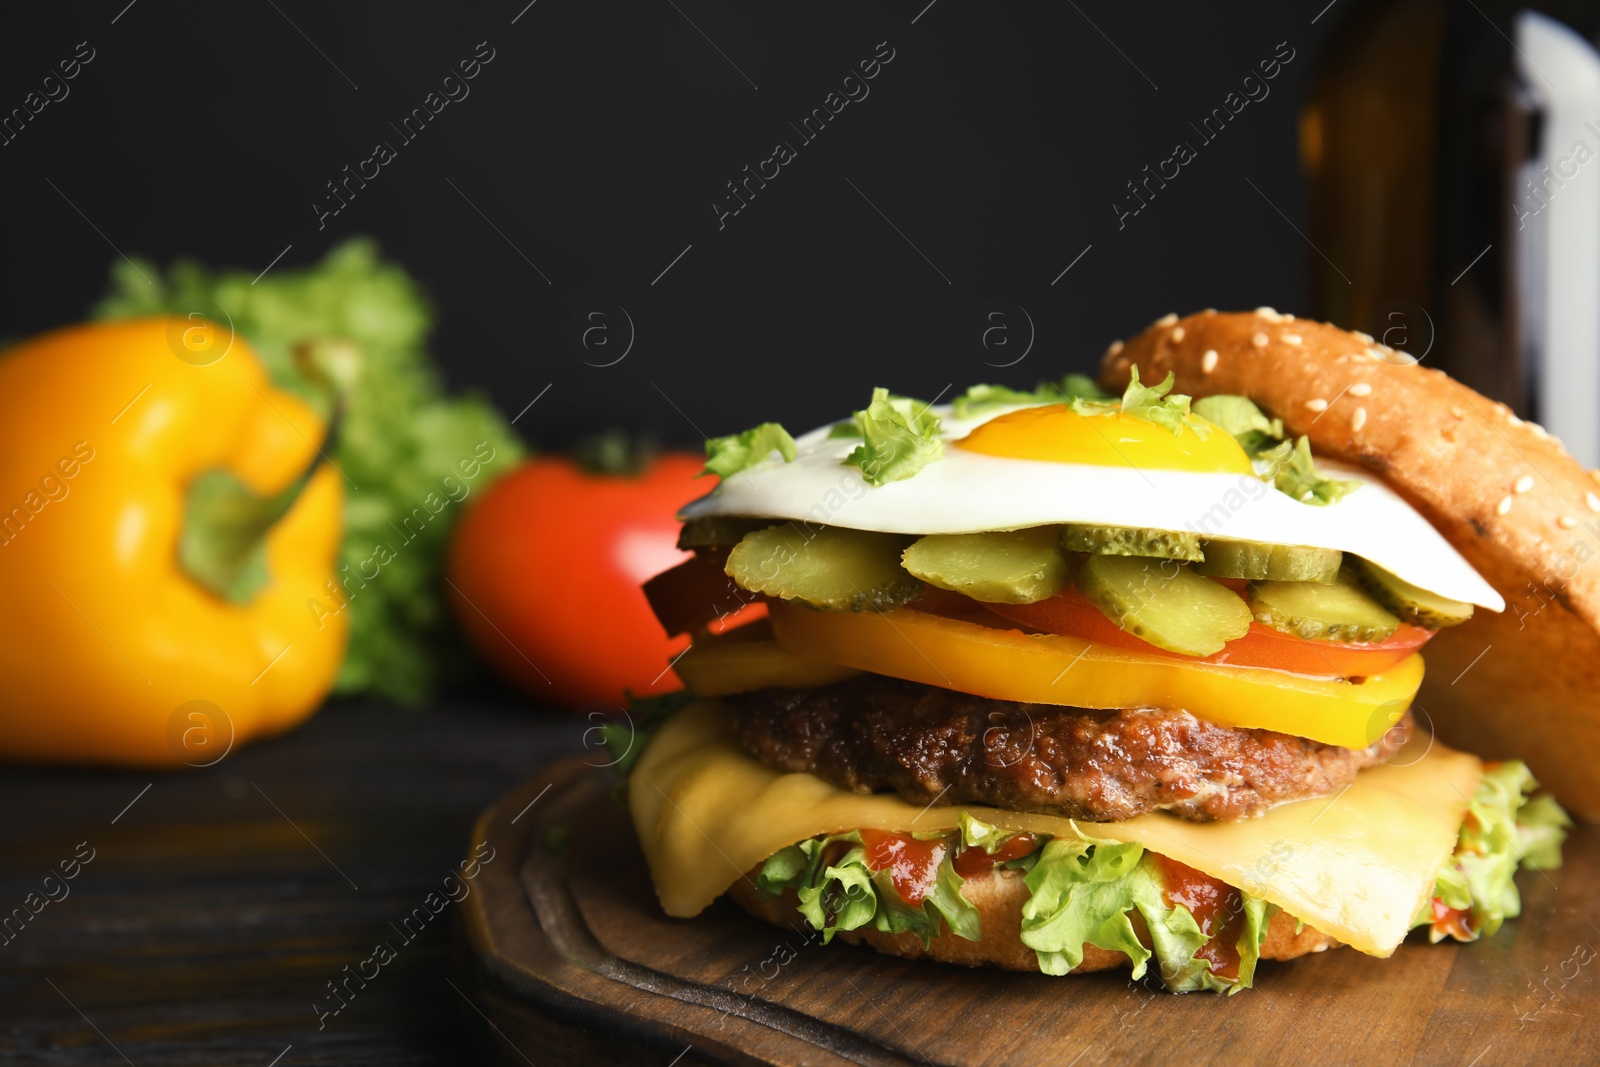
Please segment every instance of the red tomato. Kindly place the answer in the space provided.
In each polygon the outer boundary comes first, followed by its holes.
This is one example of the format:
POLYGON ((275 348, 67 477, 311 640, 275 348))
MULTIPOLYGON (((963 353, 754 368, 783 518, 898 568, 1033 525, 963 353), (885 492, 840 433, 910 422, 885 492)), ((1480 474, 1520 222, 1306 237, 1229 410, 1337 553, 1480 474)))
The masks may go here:
POLYGON ((673 635, 688 633, 704 628, 717 635, 734 625, 766 616, 765 599, 741 589, 725 572, 727 555, 725 551, 704 551, 644 583, 643 591, 655 615, 667 633, 673 635))
POLYGON ((461 623, 478 650, 506 677, 539 701, 578 706, 622 706, 625 689, 641 695, 671 691, 681 685, 667 665, 687 644, 687 637, 668 638, 639 588, 643 582, 690 556, 676 548, 678 508, 715 485, 714 479, 692 481, 704 465, 700 457, 679 453, 656 457, 641 475, 623 476, 590 473, 564 458, 536 458, 496 483, 464 517, 456 532, 449 562, 450 596, 461 623))
MULTIPOLYGON (((1386 641, 1359 644, 1313 641, 1278 631, 1260 623, 1252 623, 1249 632, 1205 660, 1209 662, 1276 669, 1300 674, 1345 677, 1363 677, 1379 673, 1409 656, 1429 640, 1433 632, 1403 623, 1386 641)), ((1034 629, 1069 635, 1112 647, 1186 659, 1193 658, 1162 650, 1119 628, 1077 589, 1070 587, 1057 596, 1029 605, 991 604, 983 605, 995 614, 1034 629)))

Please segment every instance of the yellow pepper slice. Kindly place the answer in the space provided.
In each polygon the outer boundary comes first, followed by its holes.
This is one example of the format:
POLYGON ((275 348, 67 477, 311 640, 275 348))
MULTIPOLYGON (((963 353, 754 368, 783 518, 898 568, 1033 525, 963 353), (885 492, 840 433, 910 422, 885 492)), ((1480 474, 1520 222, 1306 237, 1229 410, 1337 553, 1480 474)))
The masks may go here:
POLYGON ((674 662, 674 670, 687 688, 698 696, 717 697, 772 687, 810 688, 831 684, 857 674, 857 670, 828 661, 799 655, 780 646, 772 637, 770 626, 764 621, 756 621, 736 628, 724 634, 698 637, 674 662))
POLYGON ((1268 729, 1357 750, 1374 743, 1401 717, 1419 688, 1424 672, 1422 657, 1414 654, 1385 672, 1355 683, 1114 649, 1065 635, 1037 634, 904 608, 886 612, 824 613, 781 601, 768 606, 777 643, 797 655, 997 699, 1092 708, 1161 707, 1186 709, 1198 717, 1229 726, 1268 729))

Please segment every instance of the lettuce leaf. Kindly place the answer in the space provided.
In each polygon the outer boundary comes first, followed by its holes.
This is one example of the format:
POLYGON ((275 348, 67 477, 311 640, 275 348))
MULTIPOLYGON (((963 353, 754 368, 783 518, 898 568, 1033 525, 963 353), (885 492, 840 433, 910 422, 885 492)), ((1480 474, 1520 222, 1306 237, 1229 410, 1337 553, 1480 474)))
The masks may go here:
MULTIPOLYGON (((1032 895, 1022 908, 1021 941, 1037 953, 1041 972, 1061 976, 1081 964, 1085 944, 1127 954, 1133 964, 1132 978, 1142 978, 1152 953, 1140 942, 1130 919, 1131 911, 1160 898, 1160 888, 1142 865, 1143 847, 1137 844, 1096 844, 1084 839, 1054 838, 1043 847, 1040 858, 1025 878, 1032 895)), ((1192 949, 1198 949, 1205 939, 1196 923, 1191 931, 1192 949)))
POLYGON ((1437 877, 1433 896, 1446 906, 1467 915, 1435 921, 1432 899, 1423 905, 1412 925, 1429 927, 1430 941, 1437 942, 1448 936, 1466 942, 1494 934, 1506 919, 1520 915, 1520 896, 1513 878, 1520 866, 1534 871, 1560 867, 1560 846, 1572 821, 1551 796, 1527 798, 1539 786, 1523 762, 1511 759, 1488 767, 1469 804, 1454 853, 1445 861, 1437 877))
POLYGON ((329 453, 347 478, 340 575, 353 576, 382 568, 374 578, 349 580, 348 608, 332 596, 324 597, 326 610, 350 611, 350 643, 335 687, 341 693, 371 693, 407 704, 424 700, 444 675, 466 676, 471 666, 442 596, 444 558, 455 523, 476 495, 517 465, 525 450, 502 414, 483 397, 446 395, 426 349, 434 314, 420 287, 398 265, 383 261, 373 241, 355 238, 336 247, 319 263, 293 270, 280 267, 257 279, 255 271, 219 270, 181 260, 165 271, 144 260, 114 263, 110 290, 90 314, 100 320, 188 312, 209 305, 222 309, 257 353, 275 384, 326 409, 326 379, 335 382, 344 404, 339 434, 329 453))
POLYGON ((812 840, 806 881, 797 890, 800 911, 813 928, 823 932, 823 943, 827 944, 838 931, 856 929, 873 920, 880 912, 877 887, 864 860, 864 851, 859 845, 859 833, 812 840), (819 878, 815 873, 825 845, 840 838, 854 838, 858 844, 836 862, 823 869, 819 878))
POLYGON ((1314 505, 1333 503, 1358 487, 1360 482, 1325 478, 1316 467, 1307 437, 1303 436, 1292 442, 1284 439, 1284 428, 1281 419, 1268 418, 1255 403, 1242 395, 1220 394, 1195 401, 1194 412, 1228 432, 1252 459, 1258 476, 1299 502, 1314 505))
POLYGON ((1573 821, 1552 796, 1545 794, 1526 801, 1518 811, 1516 817, 1518 843, 1521 853, 1521 866, 1531 870, 1557 869, 1562 865, 1561 846, 1573 821))
MULTIPOLYGON (((1232 993, 1250 987, 1273 907, 1241 891, 1242 929, 1236 946, 1241 960, 1237 979, 1213 973, 1209 960, 1196 954, 1209 939, 1188 909, 1167 903, 1161 867, 1140 845, 1053 837, 1028 856, 1004 864, 1022 869, 1030 895, 1022 910, 1021 941, 1036 952, 1041 972, 1063 975, 1082 963, 1084 944, 1127 954, 1134 964, 1133 979, 1143 978, 1153 958, 1164 986, 1175 992, 1205 990, 1232 993), (1131 917, 1136 910, 1143 919, 1152 945, 1147 948, 1140 940, 1131 917)), ((944 928, 967 940, 981 939, 980 915, 961 893, 963 880, 952 864, 956 844, 993 853, 1016 834, 962 813, 957 831, 918 836, 943 837, 950 846, 940 864, 935 890, 919 907, 908 906, 895 890, 888 870, 872 871, 866 864, 860 833, 855 831, 807 840, 778 851, 766 861, 756 878, 757 890, 768 897, 795 890, 801 913, 827 944, 835 933, 871 924, 880 931, 914 933, 925 945, 944 928), (824 864, 825 855, 839 852, 839 845, 848 846, 833 862, 824 864)))
POLYGON ((1255 403, 1243 396, 1220 394, 1201 398, 1193 403, 1193 412, 1217 425, 1236 439, 1248 454, 1253 455, 1279 442, 1285 436, 1281 419, 1268 418, 1255 403))
MULTIPOLYGON (((1175 372, 1170 372, 1161 384, 1153 386, 1141 385, 1137 365, 1131 368, 1130 382, 1121 400, 1121 410, 1123 414, 1161 425, 1178 435, 1187 426, 1203 439, 1211 432, 1207 424, 1190 419, 1191 398, 1182 394, 1170 394, 1175 382, 1175 372)), ((1075 410, 1094 401, 1076 400, 1073 405, 1075 410)))
POLYGON ((854 413, 854 424, 860 433, 863 442, 844 459, 844 464, 858 467, 869 484, 879 486, 910 477, 943 455, 943 442, 940 436, 940 417, 931 410, 931 405, 906 397, 893 395, 882 387, 874 389, 868 408, 854 413))
POLYGON ((972 418, 1003 407, 1049 404, 1076 399, 1107 400, 1111 397, 1101 390, 1091 378, 1080 374, 1067 374, 1057 381, 1040 383, 1031 391, 1016 390, 1002 385, 980 384, 972 386, 953 402, 953 414, 961 419, 972 418))
POLYGON ((1162 875, 1153 858, 1140 845, 1054 838, 1045 845, 1026 880, 1032 894, 1023 909, 1021 941, 1036 951, 1043 973, 1063 975, 1082 962, 1084 944, 1127 954, 1133 964, 1132 978, 1142 979, 1153 956, 1163 985, 1175 992, 1206 990, 1233 993, 1251 986, 1271 909, 1265 901, 1240 893, 1245 922, 1237 946, 1241 963, 1237 980, 1213 973, 1209 961, 1195 954, 1209 939, 1187 908, 1168 904, 1164 895, 1162 875), (1136 910, 1145 921, 1152 947, 1148 949, 1139 941, 1130 917, 1136 910))
POLYGON ((706 465, 701 474, 713 474, 725 479, 767 461, 773 452, 778 452, 785 463, 796 459, 797 449, 794 439, 781 424, 768 422, 740 433, 709 439, 705 443, 706 465))
POLYGON ((915 934, 925 946, 946 927, 956 936, 975 941, 981 936, 979 912, 960 892, 964 880, 952 867, 953 850, 947 850, 938 868, 934 890, 919 906, 908 905, 895 889, 889 869, 874 872, 867 866, 859 832, 854 831, 804 841, 779 851, 767 860, 755 879, 758 891, 771 897, 793 888, 799 900, 798 909, 827 944, 836 932, 856 929, 869 923, 882 932, 915 934), (852 846, 834 862, 824 866, 824 855, 835 842, 852 846))
POLYGON ((1285 440, 1252 456, 1258 475, 1274 484, 1276 488, 1299 502, 1314 505, 1325 505, 1335 502, 1360 486, 1358 481, 1326 478, 1316 467, 1307 437, 1302 435, 1293 444, 1285 440))

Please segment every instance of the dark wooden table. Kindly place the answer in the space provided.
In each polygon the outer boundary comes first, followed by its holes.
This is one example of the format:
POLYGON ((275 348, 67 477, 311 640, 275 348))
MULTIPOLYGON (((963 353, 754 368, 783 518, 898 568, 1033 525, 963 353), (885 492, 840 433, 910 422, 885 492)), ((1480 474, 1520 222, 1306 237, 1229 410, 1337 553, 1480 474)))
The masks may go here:
POLYGON ((0 767, 0 921, 19 908, 29 921, 0 925, 0 1064, 184 1064, 459 1064, 477 1058, 465 1017, 477 1010, 450 981, 451 933, 458 904, 448 904, 428 924, 396 928, 457 870, 479 810, 551 760, 581 750, 585 721, 515 706, 510 701, 408 712, 389 707, 334 704, 290 736, 237 751, 214 767, 177 774, 0 767), (380 940, 394 946, 395 956, 351 995, 338 1015, 317 1015, 339 1005, 327 988, 369 959, 380 940), (93 854, 72 881, 45 880, 62 861, 93 854))

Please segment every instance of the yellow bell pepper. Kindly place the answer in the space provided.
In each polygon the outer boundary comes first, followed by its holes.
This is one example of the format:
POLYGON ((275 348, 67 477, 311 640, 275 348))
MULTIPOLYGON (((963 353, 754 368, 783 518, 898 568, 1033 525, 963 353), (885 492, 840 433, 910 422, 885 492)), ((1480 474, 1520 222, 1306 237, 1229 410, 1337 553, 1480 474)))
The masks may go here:
POLYGON ((1415 654, 1361 684, 1110 648, 1065 635, 1023 632, 1006 624, 992 625, 907 609, 884 612, 827 613, 785 602, 769 603, 769 615, 778 645, 795 655, 998 699, 1089 708, 1165 707, 1186 709, 1199 718, 1234 727, 1268 729, 1358 750, 1374 743, 1404 715, 1423 679, 1423 659, 1415 654))
POLYGON ((176 316, 70 327, 27 341, 0 357, 0 679, 0 755, 2 759, 163 767, 214 763, 238 743, 286 730, 309 716, 327 694, 344 654, 347 614, 319 612, 341 540, 342 476, 326 462, 316 466, 324 421, 309 404, 272 386, 256 354, 227 328, 176 316), (239 527, 196 512, 194 486, 220 480, 240 498, 280 499, 276 520, 257 524, 250 554, 255 577, 223 588, 212 572, 198 577, 185 558, 206 559, 214 544, 241 549, 239 527))

